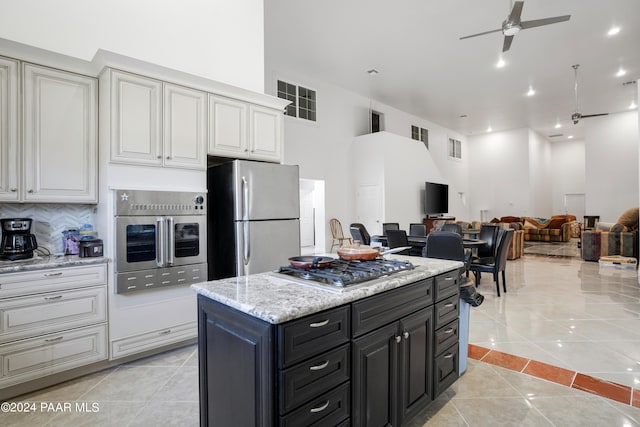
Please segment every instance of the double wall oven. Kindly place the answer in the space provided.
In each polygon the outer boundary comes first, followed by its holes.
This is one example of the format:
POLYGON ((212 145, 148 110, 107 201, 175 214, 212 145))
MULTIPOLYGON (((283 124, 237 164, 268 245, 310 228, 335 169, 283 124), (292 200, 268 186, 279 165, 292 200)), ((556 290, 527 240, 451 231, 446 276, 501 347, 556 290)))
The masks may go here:
POLYGON ((120 294, 163 287, 181 285, 185 286, 197 282, 205 281, 207 277, 206 215, 207 207, 205 194, 192 192, 149 191, 141 190, 115 190, 115 224, 116 240, 115 255, 116 293, 120 294))

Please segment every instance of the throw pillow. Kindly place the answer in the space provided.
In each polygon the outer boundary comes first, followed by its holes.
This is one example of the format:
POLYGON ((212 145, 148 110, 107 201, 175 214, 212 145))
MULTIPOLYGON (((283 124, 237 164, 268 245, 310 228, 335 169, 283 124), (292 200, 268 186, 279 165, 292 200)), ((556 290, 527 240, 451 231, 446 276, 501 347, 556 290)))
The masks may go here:
POLYGON ((630 208, 623 212, 620 217, 617 221, 617 223, 627 227, 632 230, 637 230, 639 223, 639 208, 630 208))
POLYGON ((625 226, 619 223, 616 223, 611 227, 609 231, 612 232, 625 232, 629 230, 628 227, 625 226))

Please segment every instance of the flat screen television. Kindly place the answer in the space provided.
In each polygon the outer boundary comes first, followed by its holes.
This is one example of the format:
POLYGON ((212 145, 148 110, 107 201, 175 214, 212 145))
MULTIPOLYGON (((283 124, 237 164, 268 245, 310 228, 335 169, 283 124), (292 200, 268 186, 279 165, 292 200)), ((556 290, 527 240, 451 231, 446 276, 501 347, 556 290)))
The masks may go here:
POLYGON ((449 210, 448 205, 448 185, 439 183, 425 182, 424 213, 429 217, 437 216, 448 213, 449 210))

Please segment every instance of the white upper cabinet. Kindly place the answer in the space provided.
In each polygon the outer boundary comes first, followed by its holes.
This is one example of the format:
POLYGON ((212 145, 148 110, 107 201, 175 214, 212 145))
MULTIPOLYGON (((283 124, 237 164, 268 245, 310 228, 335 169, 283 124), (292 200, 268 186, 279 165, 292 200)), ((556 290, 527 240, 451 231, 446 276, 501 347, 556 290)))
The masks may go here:
POLYGON ((22 200, 32 202, 97 203, 97 79, 26 63, 23 66, 23 130, 24 152, 24 174, 22 200))
POLYGON ((162 82, 152 79, 118 71, 111 70, 111 161, 118 163, 128 163, 159 166, 163 164, 161 123, 162 115, 162 82))
POLYGON ((209 94, 209 141, 208 148, 209 154, 221 156, 244 157, 248 156, 247 121, 248 104, 244 102, 209 94))
POLYGON ((254 105, 250 105, 249 109, 250 125, 250 137, 249 152, 250 158, 271 161, 280 162, 283 139, 283 135, 282 131, 283 125, 283 112, 281 111, 254 105))
POLYGON ((164 119, 163 123, 164 131, 164 165, 168 166, 198 169, 206 169, 207 161, 206 145, 207 119, 206 93, 180 86, 164 83, 164 119))
POLYGON ((18 124, 18 62, 8 59, 0 57, 0 201, 18 201, 20 196, 18 191, 19 177, 18 124))

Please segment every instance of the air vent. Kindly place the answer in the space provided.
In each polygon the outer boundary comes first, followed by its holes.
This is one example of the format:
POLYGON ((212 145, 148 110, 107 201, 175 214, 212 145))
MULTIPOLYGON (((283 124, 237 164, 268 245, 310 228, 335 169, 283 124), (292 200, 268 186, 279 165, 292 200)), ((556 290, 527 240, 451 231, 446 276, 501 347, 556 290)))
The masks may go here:
POLYGON ((561 134, 555 134, 547 136, 550 138, 556 137, 560 137, 564 135, 560 133, 561 134))

